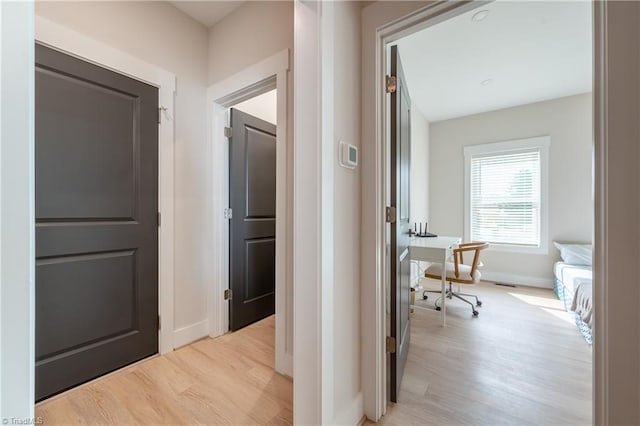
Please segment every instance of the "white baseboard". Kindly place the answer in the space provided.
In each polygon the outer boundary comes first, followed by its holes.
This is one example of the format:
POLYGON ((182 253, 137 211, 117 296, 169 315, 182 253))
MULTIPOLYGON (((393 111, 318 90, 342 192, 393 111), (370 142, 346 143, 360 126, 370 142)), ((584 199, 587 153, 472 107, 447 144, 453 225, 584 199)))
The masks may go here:
POLYGON ((333 422, 330 424, 337 425, 356 425, 360 424, 364 414, 363 401, 363 395, 361 391, 351 402, 348 406, 335 416, 333 422))
POLYGON ((209 335, 209 324, 208 320, 205 320, 177 329, 174 332, 173 343, 174 349, 186 345, 209 335))
POLYGON ((288 353, 283 354, 280 360, 276 352, 276 357, 275 370, 279 373, 291 378, 293 378, 293 355, 288 353))
POLYGON ((553 278, 548 278, 534 277, 514 274, 486 271, 481 271, 482 275, 482 280, 485 281, 519 285, 533 287, 553 289, 553 278))

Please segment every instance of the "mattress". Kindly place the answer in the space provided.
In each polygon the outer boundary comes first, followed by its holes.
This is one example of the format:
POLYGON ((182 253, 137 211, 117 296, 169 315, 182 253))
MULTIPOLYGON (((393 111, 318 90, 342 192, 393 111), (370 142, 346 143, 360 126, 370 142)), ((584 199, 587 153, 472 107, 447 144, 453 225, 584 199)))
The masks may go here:
POLYGON ((589 265, 575 265, 562 262, 557 262, 554 267, 554 274, 557 280, 562 283, 567 291, 568 291, 573 295, 577 284, 576 280, 582 280, 587 279, 591 280, 592 276, 592 267, 589 265))

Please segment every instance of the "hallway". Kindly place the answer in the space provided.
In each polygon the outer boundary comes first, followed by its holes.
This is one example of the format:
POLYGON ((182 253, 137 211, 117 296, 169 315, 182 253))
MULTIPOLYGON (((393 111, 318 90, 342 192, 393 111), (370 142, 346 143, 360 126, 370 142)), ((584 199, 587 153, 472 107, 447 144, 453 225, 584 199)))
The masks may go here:
POLYGON ((292 424, 292 380, 274 372, 275 315, 235 332, 216 339, 206 338, 162 356, 153 357, 45 401, 36 406, 36 414, 46 425, 93 424, 282 424, 292 424))

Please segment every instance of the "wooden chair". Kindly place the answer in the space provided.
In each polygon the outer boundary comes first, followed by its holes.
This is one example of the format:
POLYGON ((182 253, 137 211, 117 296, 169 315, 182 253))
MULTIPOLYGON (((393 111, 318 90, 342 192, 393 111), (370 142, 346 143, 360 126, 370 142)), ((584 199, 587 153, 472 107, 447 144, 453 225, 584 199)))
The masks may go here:
MULTIPOLYGON (((453 291, 452 283, 472 285, 480 282, 481 274, 478 268, 481 264, 480 259, 480 252, 490 246, 485 242, 460 243, 457 248, 453 250, 453 262, 447 262, 445 269, 445 278, 449 283, 449 287, 446 291, 445 296, 450 299, 455 297, 463 301, 471 306, 473 316, 478 316, 480 313, 474 308, 483 305, 476 295, 469 294, 453 291), (473 259, 471 264, 465 264, 464 259, 464 253, 473 252, 473 259), (475 298, 475 304, 463 297, 463 296, 475 298)), ((425 277, 440 280, 442 279, 443 269, 442 264, 432 264, 425 272, 425 277)), ((423 300, 428 299, 426 292, 442 293, 439 291, 423 291, 423 300)), ((438 303, 441 297, 435 301, 436 310, 440 310, 438 303)))

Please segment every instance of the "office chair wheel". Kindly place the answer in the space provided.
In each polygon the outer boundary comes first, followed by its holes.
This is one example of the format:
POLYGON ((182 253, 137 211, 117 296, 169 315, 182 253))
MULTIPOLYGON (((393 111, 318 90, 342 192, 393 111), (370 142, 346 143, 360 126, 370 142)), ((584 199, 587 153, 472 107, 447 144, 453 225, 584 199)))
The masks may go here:
POLYGON ((437 311, 441 311, 441 307, 440 306, 436 306, 435 309, 437 311))
POLYGON ((479 312, 475 310, 474 309, 472 313, 474 317, 477 317, 479 314, 479 312))
POLYGON ((482 302, 478 300, 476 305, 479 307, 483 306, 482 305, 482 302))
POLYGON ((428 299, 428 295, 424 294, 423 294, 422 298, 424 299, 422 300, 427 300, 428 299))

